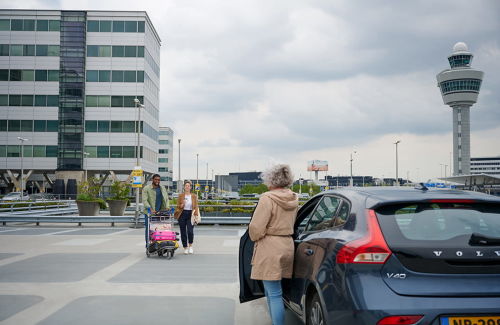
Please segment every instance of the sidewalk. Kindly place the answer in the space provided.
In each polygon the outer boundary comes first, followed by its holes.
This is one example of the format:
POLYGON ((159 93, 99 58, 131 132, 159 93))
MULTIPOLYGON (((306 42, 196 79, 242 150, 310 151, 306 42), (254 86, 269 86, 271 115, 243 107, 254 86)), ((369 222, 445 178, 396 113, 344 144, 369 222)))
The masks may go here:
MULTIPOLYGON (((238 300, 239 287, 238 278, 238 253, 239 237, 244 230, 240 227, 196 227, 195 232, 195 255, 184 255, 180 248, 172 260, 156 257, 146 258, 144 244, 144 229, 131 229, 123 227, 9 227, 0 227, 0 321, 4 324, 123 324, 160 323, 201 324, 270 324, 265 298, 241 305, 238 300)), ((287 324, 300 324, 291 314, 287 314, 287 324)))

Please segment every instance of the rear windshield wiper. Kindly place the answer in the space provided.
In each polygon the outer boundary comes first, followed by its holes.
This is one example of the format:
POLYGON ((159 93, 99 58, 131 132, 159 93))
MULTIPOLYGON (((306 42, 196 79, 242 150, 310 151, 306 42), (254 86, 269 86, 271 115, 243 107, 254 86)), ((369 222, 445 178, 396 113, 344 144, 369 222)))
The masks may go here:
POLYGON ((493 246, 500 245, 500 237, 491 237, 478 233, 473 233, 470 238, 469 241, 469 245, 474 246, 474 245, 493 246))

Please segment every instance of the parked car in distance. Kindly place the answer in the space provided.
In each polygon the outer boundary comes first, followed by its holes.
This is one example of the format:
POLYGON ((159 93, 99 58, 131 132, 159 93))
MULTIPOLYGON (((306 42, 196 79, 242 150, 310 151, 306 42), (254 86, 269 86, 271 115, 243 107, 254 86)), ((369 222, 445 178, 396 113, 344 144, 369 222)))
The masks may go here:
POLYGON ((307 193, 301 193, 299 194, 298 195, 299 199, 309 199, 310 197, 311 196, 307 193))
POLYGON ((12 192, 7 194, 4 197, 0 198, 0 201, 26 201, 30 199, 29 195, 25 193, 24 194, 21 198, 21 192, 12 192))
POLYGON ((253 193, 249 194, 242 194, 239 196, 243 199, 256 199, 260 197, 260 194, 256 193, 253 193))
POLYGON ((48 193, 36 193, 31 195, 30 196, 30 200, 35 201, 41 201, 52 200, 56 200, 58 199, 57 195, 52 194, 48 193))
MULTIPOLYGON (((365 324, 387 325, 391 324, 428 325, 500 324, 500 198, 482 193, 454 190, 430 190, 422 186, 418 188, 384 187, 360 188, 353 187, 322 192, 312 198, 299 209, 294 230, 295 253, 293 279, 283 279, 283 298, 286 306, 306 324, 358 325, 365 324)), ((239 266, 240 278, 240 302, 264 297, 262 282, 249 279, 253 245, 246 232, 240 240, 239 266)))
POLYGON ((239 200, 240 198, 239 193, 237 192, 227 192, 222 194, 222 199, 225 200, 239 200))

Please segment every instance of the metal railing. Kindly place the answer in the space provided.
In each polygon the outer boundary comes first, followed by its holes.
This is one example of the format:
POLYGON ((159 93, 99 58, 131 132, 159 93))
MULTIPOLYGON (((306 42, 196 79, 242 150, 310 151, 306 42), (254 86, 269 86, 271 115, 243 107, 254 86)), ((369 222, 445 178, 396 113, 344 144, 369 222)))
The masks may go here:
POLYGON ((55 201, 51 200, 47 200, 45 201, 20 201, 0 202, 0 213, 4 212, 8 212, 13 213, 18 211, 46 210, 62 208, 68 208, 73 201, 59 200, 55 201), (7 206, 9 207, 2 207, 7 206))

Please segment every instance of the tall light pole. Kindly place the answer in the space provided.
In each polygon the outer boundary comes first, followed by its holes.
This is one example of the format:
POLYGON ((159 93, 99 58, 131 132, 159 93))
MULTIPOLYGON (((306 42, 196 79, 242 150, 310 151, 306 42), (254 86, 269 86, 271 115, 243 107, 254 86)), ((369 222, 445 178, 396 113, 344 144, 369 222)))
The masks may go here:
POLYGON ((198 185, 199 180, 199 176, 198 171, 199 171, 198 167, 198 163, 199 155, 197 152, 196 157, 196 185, 198 185))
POLYGON ((398 171, 398 144, 402 141, 398 140, 394 143, 395 145, 396 152, 395 150, 396 156, 396 186, 399 186, 398 171))
MULTIPOLYGON (((145 106, 140 103, 139 99, 135 98, 134 100, 135 106, 138 111, 137 132, 137 138, 136 159, 136 168, 134 169, 141 169, 140 166, 140 144, 141 122, 141 108, 145 108, 143 107, 145 106)), ((139 209, 140 191, 140 187, 136 187, 135 218, 135 225, 137 228, 137 225, 139 217, 139 209)))
POLYGON ((86 164, 88 164, 87 159, 90 154, 91 153, 85 152, 83 152, 84 158, 85 174, 84 173, 85 177, 85 182, 88 179, 87 170, 88 165, 86 164))
POLYGON ((21 137, 17 137, 17 139, 21 141, 21 178, 20 176, 21 184, 21 192, 20 199, 22 202, 24 195, 24 171, 23 167, 24 151, 24 142, 29 140, 29 139, 21 137))
POLYGON ((356 153, 356 151, 352 151, 354 152, 351 152, 350 157, 350 186, 354 186, 353 179, 353 172, 352 167, 353 157, 353 153, 356 153))
POLYGON ((181 189, 181 154, 180 156, 181 149, 180 151, 181 144, 181 140, 179 137, 178 142, 178 178, 177 187, 177 191, 180 195, 181 189))

